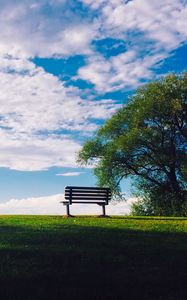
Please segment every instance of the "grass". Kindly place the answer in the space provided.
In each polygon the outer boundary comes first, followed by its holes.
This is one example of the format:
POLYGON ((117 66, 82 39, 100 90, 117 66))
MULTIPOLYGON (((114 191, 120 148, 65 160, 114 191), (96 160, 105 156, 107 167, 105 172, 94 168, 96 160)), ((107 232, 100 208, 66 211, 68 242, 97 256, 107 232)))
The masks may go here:
POLYGON ((96 299, 100 300, 109 299, 141 299, 187 300, 187 218, 146 218, 114 217, 105 219, 94 217, 79 217, 67 219, 59 216, 0 216, 0 299, 36 299, 96 299))

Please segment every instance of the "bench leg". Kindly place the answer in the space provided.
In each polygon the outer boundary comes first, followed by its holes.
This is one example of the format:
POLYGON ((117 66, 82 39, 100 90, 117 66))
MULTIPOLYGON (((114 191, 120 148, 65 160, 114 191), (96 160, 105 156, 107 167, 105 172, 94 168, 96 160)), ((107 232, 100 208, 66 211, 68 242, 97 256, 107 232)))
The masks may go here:
POLYGON ((105 205, 102 205, 103 216, 106 216, 105 205))
POLYGON ((70 204, 64 203, 64 204, 66 207, 66 213, 65 217, 69 218, 70 217, 75 217, 71 215, 70 212, 70 204))
POLYGON ((68 218, 70 216, 70 212, 69 205, 70 204, 66 205, 67 214, 68 218))

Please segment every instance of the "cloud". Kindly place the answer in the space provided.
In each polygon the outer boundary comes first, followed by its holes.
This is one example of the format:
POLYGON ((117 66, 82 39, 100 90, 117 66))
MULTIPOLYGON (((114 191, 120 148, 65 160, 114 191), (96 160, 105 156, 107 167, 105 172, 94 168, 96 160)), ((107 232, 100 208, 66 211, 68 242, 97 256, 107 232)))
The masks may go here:
POLYGON ((79 1, 71 0, 67 1, 45 0, 39 3, 33 0, 30 1, 22 0, 15 1, 10 0, 6 1, 1 1, 0 16, 0 53, 6 53, 15 57, 24 57, 26 58, 38 56, 42 57, 67 56, 78 54, 94 56, 95 52, 92 43, 93 40, 109 37, 123 39, 129 47, 143 48, 147 47, 150 51, 150 46, 158 49, 173 50, 186 40, 187 36, 187 23, 186 16, 187 6, 185 1, 179 0, 154 1, 144 0, 122 1, 124 0, 85 0, 79 1), (80 1, 87 7, 86 14, 84 9, 80 10, 80 1))
POLYGON ((20 132, 35 132, 45 130, 52 131, 61 129, 72 130, 82 130, 91 131, 96 129, 95 126, 93 130, 93 123, 89 121, 90 118, 94 119, 106 119, 111 113, 115 111, 115 102, 106 100, 98 102, 82 100, 79 95, 79 91, 75 88, 65 87, 63 82, 51 74, 47 73, 41 68, 37 67, 32 63, 26 60, 10 58, 3 58, 3 62, 0 65, 0 85, 1 93, 0 98, 1 104, 0 111, 1 117, 0 125, 14 130, 20 132))
POLYGON ((68 1, 49 1, 45 0, 38 3, 35 1, 18 0, 18 1, 9 0, 7 1, 1 1, 0 16, 0 25, 1 29, 0 36, 0 52, 7 53, 12 56, 17 57, 25 57, 25 58, 38 56, 42 57, 61 56, 73 55, 77 53, 86 55, 90 53, 90 44, 92 39, 96 34, 96 30, 95 25, 90 23, 84 15, 84 21, 83 21, 81 12, 77 13, 79 4, 72 0, 68 1))
POLYGON ((88 61, 87 65, 83 67, 78 70, 78 75, 80 78, 88 81, 95 85, 95 89, 100 92, 113 91, 123 89, 135 88, 141 84, 142 84, 142 80, 146 80, 148 78, 152 78, 154 75, 152 68, 162 61, 166 56, 165 54, 156 54, 148 56, 138 58, 139 54, 132 50, 130 50, 113 57, 112 57, 107 60, 104 57, 100 56, 91 57, 88 61))
POLYGON ((41 215, 44 214, 59 215, 63 214, 63 211, 61 206, 59 202, 63 200, 63 195, 57 194, 59 195, 55 195, 44 197, 33 198, 19 199, 12 199, 4 203, 0 203, 0 214, 37 214, 41 215))
MULTIPOLYGON (((0 203, 0 214, 8 214, 41 215, 66 215, 66 209, 64 205, 60 203, 64 198, 64 194, 59 194, 55 195, 34 198, 17 199, 12 199, 4 203, 0 203)), ((126 202, 112 203, 106 206, 106 211, 108 215, 126 215, 130 213, 130 205, 138 199, 134 198, 129 198, 126 202)), ((79 204, 75 204, 71 206, 71 213, 75 215, 97 215, 102 214, 101 209, 98 205, 82 204, 84 205, 79 204)))
POLYGON ((80 142, 73 139, 72 134, 75 132, 80 132, 80 136, 89 134, 96 130, 98 126, 94 120, 104 120, 113 114, 117 107, 113 100, 102 100, 96 102, 92 100, 83 100, 79 95, 79 91, 75 88, 65 87, 63 82, 51 74, 45 72, 42 68, 36 67, 33 63, 26 59, 3 56, 0 62, 0 87, 1 91, 0 100, 0 136, 1 140, 0 149, 0 166, 20 170, 40 170, 47 169, 54 166, 63 166, 70 167, 75 166, 75 158, 76 154, 80 149, 80 142))
POLYGON ((171 55, 171 51, 175 49, 187 41, 187 20, 186 16, 187 10, 187 2, 180 0, 175 1, 171 0, 162 1, 136 0, 131 1, 115 0, 81 0, 85 5, 98 14, 97 20, 100 33, 98 39, 103 40, 107 37, 122 40, 126 46, 126 50, 122 53, 114 57, 107 59, 101 54, 89 57, 87 61, 87 65, 80 68, 78 72, 79 77, 90 82, 94 85, 97 92, 112 91, 123 89, 135 88, 144 81, 154 79, 155 73, 154 69, 163 62, 165 58, 171 55))
POLYGON ((185 1, 177 0, 176 1, 170 0, 163 1, 135 0, 131 1, 115 0, 82 0, 83 3, 91 8, 91 9, 100 11, 99 20, 103 29, 109 34, 109 30, 113 34, 119 35, 128 38, 127 33, 130 31, 139 32, 146 36, 145 38, 158 42, 161 47, 172 49, 174 48, 184 41, 186 41, 187 33, 187 23, 186 14, 187 6, 185 1))
POLYGON ((0 149, 0 166, 5 167, 16 170, 25 171, 33 171, 46 170, 50 168, 55 166, 68 167, 76 167, 75 156, 76 158, 76 153, 80 150, 81 146, 76 142, 69 138, 63 137, 50 136, 48 137, 20 135, 12 135, 11 133, 7 133, 0 129, 0 138, 1 142, 0 149))
POLYGON ((67 172, 65 173, 60 173, 55 175, 58 176, 62 176, 69 177, 74 176, 78 176, 86 172, 67 172))

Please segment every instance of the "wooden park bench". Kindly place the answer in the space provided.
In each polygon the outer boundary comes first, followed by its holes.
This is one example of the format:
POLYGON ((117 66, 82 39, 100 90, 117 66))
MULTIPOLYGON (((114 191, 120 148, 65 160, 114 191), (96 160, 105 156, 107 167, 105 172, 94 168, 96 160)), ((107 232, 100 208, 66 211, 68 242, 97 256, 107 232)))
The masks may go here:
POLYGON ((103 217, 106 216, 105 207, 108 203, 111 198, 111 192, 109 188, 89 187, 88 187, 67 186, 66 188, 65 186, 65 200, 61 201, 66 207, 67 212, 67 216, 70 217, 70 205, 78 203, 85 204, 97 204, 101 206, 102 206, 103 217))

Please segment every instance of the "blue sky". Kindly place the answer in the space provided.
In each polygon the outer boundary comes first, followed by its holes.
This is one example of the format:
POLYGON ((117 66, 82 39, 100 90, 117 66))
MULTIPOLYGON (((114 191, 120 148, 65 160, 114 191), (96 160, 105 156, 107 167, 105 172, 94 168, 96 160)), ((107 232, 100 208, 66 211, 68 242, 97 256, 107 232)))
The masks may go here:
MULTIPOLYGON (((22 199, 38 199, 63 193, 64 186, 69 184, 86 185, 96 185, 96 179, 92 174, 92 170, 88 168, 82 169, 76 164, 76 155, 86 139, 94 135, 95 131, 124 103, 128 102, 128 97, 142 84, 159 78, 170 72, 180 73, 187 69, 187 0, 177 0, 154 1, 146 0, 43 0, 39 1, 29 0, 2 0, 0 7, 0 83, 1 87, 0 102, 0 133, 1 137, 0 150, 0 206, 14 200, 18 201, 22 199)), ((130 198, 130 180, 122 184, 122 189, 130 198)))

